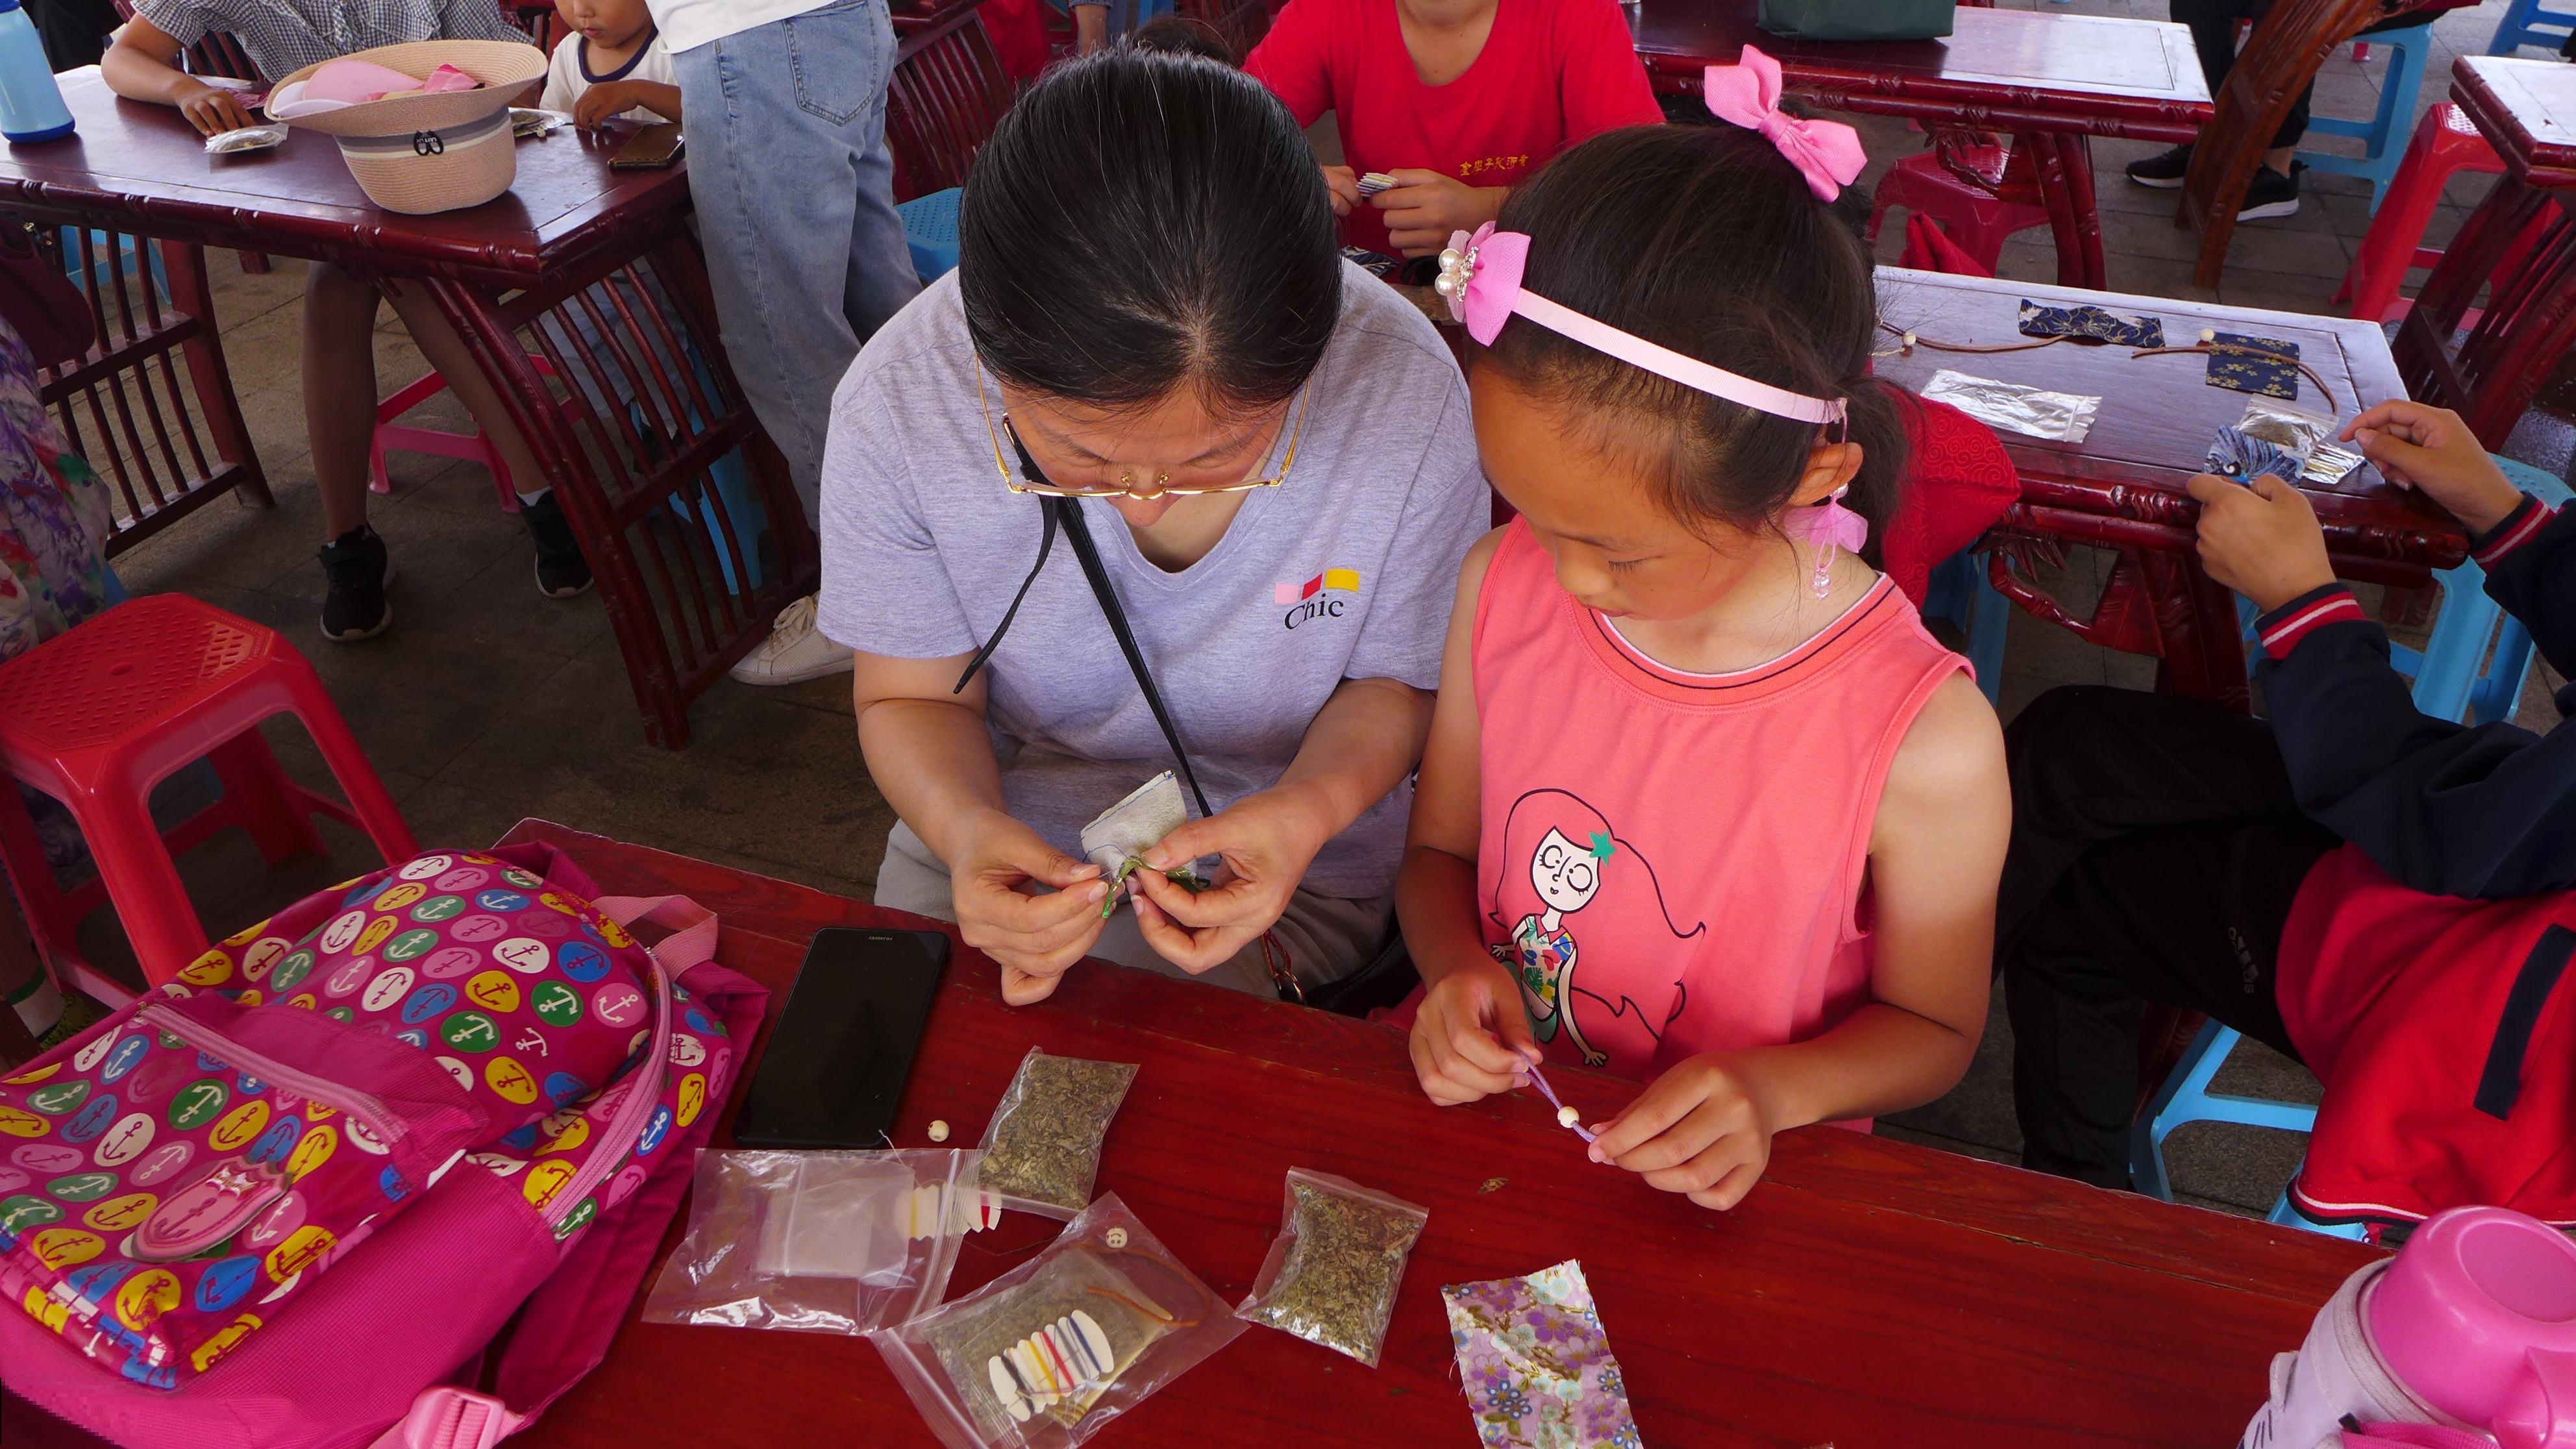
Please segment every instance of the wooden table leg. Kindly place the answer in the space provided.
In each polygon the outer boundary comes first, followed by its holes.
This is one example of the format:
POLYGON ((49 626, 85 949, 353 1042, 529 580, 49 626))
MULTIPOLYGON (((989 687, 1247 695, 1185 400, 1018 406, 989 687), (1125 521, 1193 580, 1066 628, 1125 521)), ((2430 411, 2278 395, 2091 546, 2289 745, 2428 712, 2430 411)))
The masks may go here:
POLYGON ((2541 189, 2504 175, 2446 249, 2393 342, 2399 373, 2416 399, 2459 411, 2486 448, 2499 449, 2561 357, 2576 343, 2576 221, 2565 192, 2541 189), (2484 310, 2455 348, 2451 341, 2484 290, 2488 294, 2484 310))
POLYGON ((2031 155, 2037 165, 2039 187, 2051 220, 2052 237, 2058 256, 2058 282, 2063 285, 2103 291, 2107 286, 2093 171, 2086 135, 2055 132, 2023 132, 2016 135, 2015 146, 2031 155))
POLYGON ((2160 640, 2157 692, 2201 700, 2245 714, 2251 710, 2243 640, 2233 594, 2211 578, 2194 555, 2144 552, 2140 557, 2142 574, 2151 593, 2160 640))
POLYGON ((555 290, 510 295, 442 278, 425 284, 495 381, 582 541, 623 655, 648 741, 675 749, 687 742, 687 704, 767 635, 777 612, 818 585, 818 549, 780 457, 761 429, 723 356, 700 261, 675 224, 622 262, 597 266, 555 290), (541 356, 556 383, 531 358, 541 356))

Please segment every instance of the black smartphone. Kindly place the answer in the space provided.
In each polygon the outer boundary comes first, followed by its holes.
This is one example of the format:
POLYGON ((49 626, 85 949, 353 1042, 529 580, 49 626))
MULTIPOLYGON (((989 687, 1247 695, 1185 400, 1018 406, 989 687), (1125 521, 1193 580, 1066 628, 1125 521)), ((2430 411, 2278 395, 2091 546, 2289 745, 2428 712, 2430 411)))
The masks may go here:
POLYGON ((680 158, 684 143, 681 127, 676 123, 659 123, 643 126, 609 160, 610 169, 660 169, 673 165, 680 158))
POLYGON ((742 1146, 784 1149, 876 1149, 890 1146, 890 1129, 949 955, 949 939, 939 933, 832 928, 816 933, 754 1077, 748 1098, 735 1124, 734 1137, 742 1146))

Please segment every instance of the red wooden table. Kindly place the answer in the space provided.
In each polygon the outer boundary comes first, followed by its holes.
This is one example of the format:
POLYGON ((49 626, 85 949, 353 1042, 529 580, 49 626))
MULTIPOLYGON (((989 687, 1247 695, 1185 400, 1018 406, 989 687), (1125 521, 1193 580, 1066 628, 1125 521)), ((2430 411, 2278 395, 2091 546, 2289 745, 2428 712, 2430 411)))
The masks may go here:
POLYGON ((66 142, 0 150, 0 208, 34 219, 319 260, 422 283, 489 371, 563 501, 598 579, 649 740, 676 748, 687 739, 687 703, 765 636, 778 609, 816 586, 818 549, 780 461, 726 365, 700 260, 685 228, 691 203, 684 169, 611 172, 606 163, 617 142, 566 129, 519 145, 513 190, 480 207, 428 216, 391 214, 366 202, 328 136, 297 130, 274 151, 215 159, 176 109, 116 99, 91 67, 59 77, 79 134, 66 142), (739 447, 748 455, 751 488, 719 491, 706 470, 739 447), (660 309, 635 302, 658 291, 672 299, 679 332, 660 309), (593 406, 618 397, 635 407, 593 406))
POLYGON ((2559 61, 2469 55, 2454 62, 2452 95, 2508 168, 2444 252, 2399 330, 2395 355, 2417 397, 2458 409, 2487 448, 2498 449, 2576 339, 2576 68, 2559 61))
POLYGON ((1747 42, 1781 61, 1786 89, 1828 109, 1917 119, 1929 126, 2013 132, 2015 150, 2032 157, 2041 201, 2049 210, 2062 283, 2097 288, 2106 286, 2088 136, 2190 141, 2214 112, 2188 31, 2175 23, 1963 6, 1956 12, 1954 33, 1945 39, 1897 42, 1824 42, 1772 36, 1755 27, 1756 0, 1642 0, 1630 9, 1637 50, 1660 91, 1695 94, 1707 64, 1733 64, 1747 42))
MULTIPOLYGON (((1283 1172, 1300 1165, 1342 1174, 1429 1207, 1378 1370, 1256 1328, 1107 1430, 1104 1445, 1471 1445, 1475 1434, 1454 1377, 1438 1287, 1581 1259, 1630 1388, 1643 1441, 1656 1446, 2215 1445, 2230 1443, 2264 1395, 2268 1358, 2298 1343, 2315 1308, 2370 1252, 2356 1245, 2080 1185, 1839 1129, 1805 1129, 1779 1138, 1768 1177, 1738 1212, 1712 1214, 1585 1159, 1577 1142, 1529 1095, 1446 1110, 1421 1097, 1397 1030, 1116 967, 1086 964, 1042 1007, 1003 1007, 992 964, 962 947, 951 965, 898 1118, 897 1141, 922 1146, 933 1118, 973 1142, 1026 1048, 1142 1064, 1108 1139, 1101 1178, 1227 1301, 1247 1293, 1278 1220, 1283 1172)), ((604 1364, 515 1443, 540 1446, 927 1445, 932 1438, 873 1350, 859 1339, 630 1323, 604 1364)), ((870 906, 717 866, 527 821, 508 837, 562 845, 611 893, 686 892, 723 917, 719 959, 771 985, 773 1021, 815 929, 889 920, 870 906)), ((1014 1214, 964 1249, 953 1291, 970 1290, 1023 1259, 1055 1226, 1014 1214)), ((1556 1073, 1563 1094, 1593 1114, 1614 1110, 1635 1088, 1589 1072, 1556 1073)))
MULTIPOLYGON (((2103 399, 2085 442, 2071 445, 1998 430, 2022 480, 2022 497, 1999 526, 1991 576, 2023 607, 2105 647, 2159 657, 2162 688, 2241 709, 2249 704, 2245 660, 2233 595, 2209 578, 2197 559, 2194 534, 2199 507, 2182 491, 2220 427, 2239 422, 2251 395, 2207 385, 2202 354, 2131 358, 2132 348, 2065 343, 2013 353, 1959 353, 1920 346, 1903 356, 1893 335, 1882 337, 1878 374, 1920 389, 1940 369, 2103 399), (2013 571, 2014 560, 2067 542, 2103 545, 2118 554, 2110 580, 2090 619, 2076 619, 2013 571)), ((2291 341, 2332 387, 2326 401, 2304 377, 2296 407, 2347 421, 2362 408, 2406 394, 2383 334, 2375 323, 1883 268, 1878 286, 1882 320, 1936 341, 1979 345, 2020 341, 2015 315, 2024 297, 2052 305, 2089 304, 2161 318, 2169 345, 2190 344, 2205 327, 2291 341)), ((2303 487, 2319 514, 2338 573, 2348 578, 2413 588, 2465 557, 2466 537, 2454 520, 2363 466, 2332 489, 2303 487)))

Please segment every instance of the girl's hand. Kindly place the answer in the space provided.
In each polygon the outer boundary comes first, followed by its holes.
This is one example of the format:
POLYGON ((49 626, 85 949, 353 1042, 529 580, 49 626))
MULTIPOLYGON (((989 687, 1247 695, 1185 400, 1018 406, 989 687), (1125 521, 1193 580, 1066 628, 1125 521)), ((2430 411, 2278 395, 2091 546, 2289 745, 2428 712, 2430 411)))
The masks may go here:
POLYGON ((2361 450, 2390 482, 2422 491, 2477 535, 2490 532, 2519 506, 2522 498, 2456 412, 2402 400, 2384 403, 2359 415, 2343 430, 2343 439, 2359 442, 2361 450))
POLYGON ((1100 908, 1108 889, 1096 865, 1066 856, 1024 825, 1000 811, 987 810, 959 829, 957 858, 951 862, 952 899, 963 940, 1001 964, 1004 1001, 1012 1005, 1029 1005, 1050 995, 1064 971, 1090 951, 1106 924, 1100 908), (1022 888, 1035 885, 1056 887, 1052 894, 1030 895, 1022 888))
POLYGON ((233 92, 190 78, 179 87, 175 101, 182 113, 201 134, 208 136, 257 124, 233 92))
POLYGON ((1453 232, 1474 230, 1496 217, 1509 188, 1474 188, 1456 178, 1434 171, 1415 168, 1388 172, 1398 185, 1371 198, 1383 212, 1391 243, 1405 256, 1434 255, 1446 247, 1453 232))
POLYGON ((1281 917, 1313 858, 1334 831, 1304 791, 1291 787, 1258 792, 1211 817, 1186 821, 1145 855, 1147 868, 1129 876, 1145 893, 1135 903, 1141 933, 1156 952, 1195 975, 1223 963, 1260 937, 1281 917), (1167 879, 1163 872, 1212 854, 1223 862, 1214 885, 1196 895, 1167 879))
POLYGON ((2187 481, 2187 490, 2203 505, 2198 522, 2199 553, 2212 578, 2269 611, 2336 580, 2312 506, 2294 486, 2269 474, 2257 474, 2245 485, 2203 473, 2187 481))
POLYGON ((1437 1105, 1459 1105, 1527 1085, 1527 1066, 1542 1056, 1532 1039, 1516 978, 1505 963, 1487 958, 1453 968, 1431 987, 1417 1011, 1408 1046, 1425 1094, 1437 1105))
POLYGON ((1744 1059, 1723 1051, 1690 1058, 1669 1070, 1605 1128, 1589 1151, 1593 1159, 1640 1173, 1651 1187, 1684 1194, 1697 1205, 1723 1211, 1739 1204, 1767 1167, 1775 1116, 1763 1099, 1761 1080, 1744 1059))
POLYGON ((1352 167, 1338 165, 1329 165, 1319 167, 1336 217, 1347 217, 1362 199, 1357 188, 1358 178, 1352 167))

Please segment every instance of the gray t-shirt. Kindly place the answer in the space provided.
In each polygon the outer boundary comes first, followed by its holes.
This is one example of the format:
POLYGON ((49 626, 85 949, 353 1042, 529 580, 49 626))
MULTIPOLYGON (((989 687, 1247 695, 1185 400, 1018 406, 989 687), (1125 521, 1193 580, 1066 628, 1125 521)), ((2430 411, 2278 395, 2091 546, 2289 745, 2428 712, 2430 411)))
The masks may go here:
MULTIPOLYGON (((1346 266, 1342 319, 1312 379, 1297 455, 1283 487, 1250 491, 1216 548, 1184 571, 1167 573, 1142 557, 1124 520, 1104 501, 1082 503, 1111 579, 1206 792, 1217 809, 1277 783, 1318 711, 1344 679, 1382 677, 1434 689, 1459 565, 1490 516, 1461 374, 1434 328, 1408 301, 1364 272, 1346 266)), ((992 634, 1038 553, 1041 500, 1002 487, 978 398, 972 350, 953 274, 926 290, 871 338, 837 388, 822 473, 820 632, 853 649, 898 658, 942 658, 970 653, 992 634)), ((1071 855, 1086 821, 1174 762, 1070 547, 1061 536, 990 664, 990 717, 1009 812, 1071 855)), ((1412 792, 1407 784, 1380 801, 1317 855, 1304 886, 1323 895, 1369 899, 1392 888, 1412 792)))

